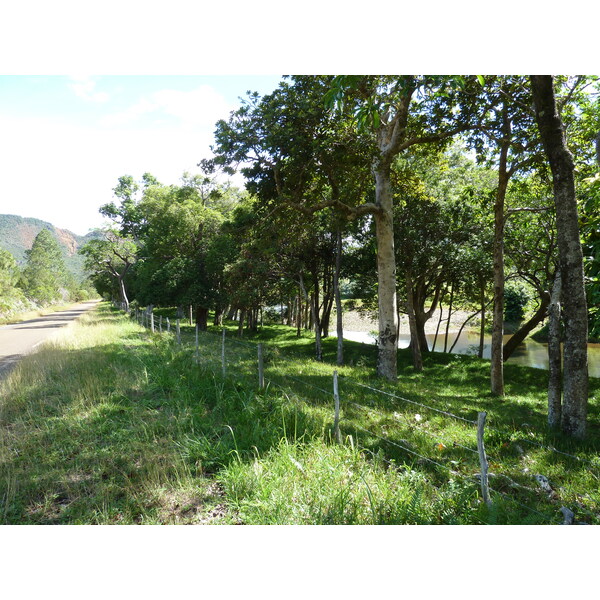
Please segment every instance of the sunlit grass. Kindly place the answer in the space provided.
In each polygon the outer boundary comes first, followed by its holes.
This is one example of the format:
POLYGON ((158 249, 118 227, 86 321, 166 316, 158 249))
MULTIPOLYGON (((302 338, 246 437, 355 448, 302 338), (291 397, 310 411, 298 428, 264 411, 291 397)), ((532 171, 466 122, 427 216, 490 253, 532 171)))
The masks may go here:
POLYGON ((560 506, 568 505, 582 522, 599 523, 597 438, 597 386, 592 386, 590 441, 574 443, 544 428, 544 373, 518 367, 507 369, 508 398, 499 402, 487 393, 489 365, 472 357, 428 356, 424 374, 413 373, 407 353, 400 353, 398 383, 386 383, 373 377, 374 348, 355 343, 346 344, 347 367, 335 367, 335 340, 324 340, 326 362, 316 363, 309 334, 297 338, 294 329, 274 325, 251 339, 235 339, 235 324, 228 324, 225 378, 222 374, 221 337, 216 330, 201 334, 199 352, 195 357, 193 329, 184 324, 181 347, 167 333, 153 335, 125 316, 102 305, 22 362, 0 385, 0 519, 2 523, 254 523, 304 524, 479 523, 561 523, 560 506), (489 413, 486 440, 493 488, 498 490, 491 510, 481 503, 474 426, 470 423, 481 409, 489 413), (339 371, 342 445, 333 442, 332 372, 339 371), (266 390, 258 390, 256 344, 264 342, 266 390), (548 451, 529 442, 553 446, 582 458, 586 463, 548 451), (536 473, 548 477, 554 494, 551 498, 535 481, 536 473), (381 394, 360 385, 384 390, 396 397, 381 394))

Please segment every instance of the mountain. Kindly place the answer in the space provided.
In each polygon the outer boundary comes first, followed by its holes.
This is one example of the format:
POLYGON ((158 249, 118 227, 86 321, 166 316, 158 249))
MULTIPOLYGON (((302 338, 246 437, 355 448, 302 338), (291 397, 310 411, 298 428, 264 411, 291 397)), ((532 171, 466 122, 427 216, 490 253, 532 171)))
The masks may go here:
POLYGON ((0 247, 11 252, 21 267, 26 263, 25 251, 32 247, 34 239, 43 228, 47 229, 54 235, 63 251, 63 255, 67 269, 80 281, 83 277, 84 271, 83 266, 84 258, 77 254, 78 249, 88 241, 100 235, 94 231, 84 236, 80 236, 65 229, 60 229, 49 223, 38 219, 28 218, 12 215, 0 214, 0 247))

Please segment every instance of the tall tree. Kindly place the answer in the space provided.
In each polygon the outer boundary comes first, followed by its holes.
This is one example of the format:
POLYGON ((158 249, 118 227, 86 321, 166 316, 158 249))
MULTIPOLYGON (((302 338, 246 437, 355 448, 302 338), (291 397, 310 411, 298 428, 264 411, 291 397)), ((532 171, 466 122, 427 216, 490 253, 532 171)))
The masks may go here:
POLYGON ((104 229, 102 239, 92 239, 79 249, 79 253, 85 257, 85 268, 91 275, 92 280, 96 279, 104 282, 107 276, 112 279, 117 289, 120 301, 128 312, 129 308, 129 300, 125 280, 136 259, 137 245, 132 239, 121 236, 118 232, 112 229, 104 229))
MULTIPOLYGON (((361 129, 371 132, 372 140, 371 170, 375 185, 375 203, 361 205, 362 212, 372 214, 376 227, 378 290, 378 321, 379 325, 377 375, 393 380, 397 375, 397 321, 396 266, 395 262, 392 171, 395 158, 409 149, 422 144, 442 142, 469 128, 476 115, 475 94, 461 93, 473 86, 476 78, 415 76, 337 76, 327 99, 330 104, 342 107, 348 103, 361 129)), ((415 369, 420 370, 422 366, 418 344, 413 344, 415 369)), ((417 339, 414 314, 409 314, 412 338, 417 339)))
POLYGON ((66 269, 60 246, 52 234, 46 229, 42 229, 36 237, 30 250, 26 251, 27 263, 23 271, 24 291, 28 297, 42 304, 48 304, 59 299, 61 295, 61 289, 66 283, 66 269))
POLYGON ((545 152, 552 172, 557 231, 561 285, 561 303, 564 326, 564 351, 563 406, 561 420, 563 432, 582 439, 586 432, 588 393, 588 374, 587 353, 588 321, 583 269, 583 256, 580 239, 574 175, 573 159, 566 142, 563 125, 557 106, 553 77, 544 75, 531 75, 530 79, 535 107, 535 114, 545 152))

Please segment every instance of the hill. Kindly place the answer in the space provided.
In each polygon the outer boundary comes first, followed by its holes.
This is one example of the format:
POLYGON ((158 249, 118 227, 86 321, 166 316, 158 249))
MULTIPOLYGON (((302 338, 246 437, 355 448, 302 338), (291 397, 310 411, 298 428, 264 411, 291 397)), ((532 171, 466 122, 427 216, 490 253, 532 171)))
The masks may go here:
POLYGON ((48 229, 57 240, 63 252, 66 267, 78 280, 82 279, 84 274, 83 263, 83 257, 77 254, 79 248, 91 239, 98 236, 94 231, 84 236, 80 236, 65 229, 58 228, 50 223, 34 218, 26 218, 15 215, 0 214, 0 247, 11 252, 20 266, 24 265, 26 261, 25 251, 31 248, 35 238, 42 229, 48 229))

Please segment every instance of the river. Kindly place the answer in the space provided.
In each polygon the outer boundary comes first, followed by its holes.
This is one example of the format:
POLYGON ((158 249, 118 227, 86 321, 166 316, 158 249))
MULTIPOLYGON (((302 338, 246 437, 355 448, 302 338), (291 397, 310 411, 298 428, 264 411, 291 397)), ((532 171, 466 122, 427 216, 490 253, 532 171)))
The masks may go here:
MULTIPOLYGON (((538 343, 528 337, 514 352, 507 362, 513 364, 518 364, 535 368, 548 369, 547 344, 538 343)), ((479 332, 475 330, 464 329, 452 352, 456 353, 477 355, 479 346, 479 332)), ((590 377, 600 377, 600 344, 588 344, 588 369, 590 377)), ((350 340, 371 344, 375 344, 376 334, 363 332, 344 331, 344 338, 350 340)), ((491 336, 485 336, 483 357, 489 359, 491 336)), ((407 348, 411 337, 401 333, 398 348, 407 348)), ((435 351, 443 351, 444 341, 444 335, 438 335, 435 351)), ((453 344, 456 338, 456 333, 450 332, 448 348, 453 344)), ((432 346, 435 334, 427 334, 427 339, 430 347, 432 346)), ((511 337, 505 336, 505 341, 511 337)))

